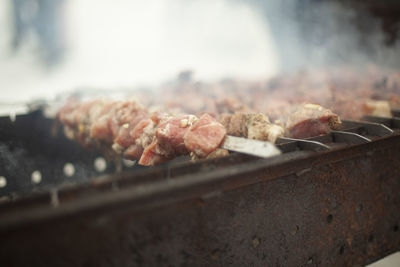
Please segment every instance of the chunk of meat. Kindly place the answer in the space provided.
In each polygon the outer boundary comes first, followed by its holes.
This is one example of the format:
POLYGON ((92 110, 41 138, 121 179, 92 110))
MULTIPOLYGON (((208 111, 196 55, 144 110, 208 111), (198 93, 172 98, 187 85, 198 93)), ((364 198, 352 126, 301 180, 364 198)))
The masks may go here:
POLYGON ((173 117, 159 124, 156 130, 155 135, 157 139, 160 146, 168 153, 172 155, 187 154, 188 151, 184 143, 184 136, 194 122, 198 120, 196 116, 192 115, 181 115, 183 116, 173 117))
POLYGON ((240 137, 245 137, 250 139, 254 139, 266 141, 275 142, 277 138, 284 135, 284 128, 280 126, 271 123, 266 115, 261 113, 242 113, 238 112, 233 114, 224 114, 220 116, 220 122, 225 126, 227 130, 227 134, 240 137))
POLYGON ((154 138, 154 125, 153 120, 143 115, 141 120, 136 124, 135 119, 132 123, 133 128, 132 130, 130 126, 125 129, 126 131, 122 132, 115 141, 113 148, 118 154, 121 154, 125 157, 132 160, 136 159, 140 159, 143 152, 145 148, 151 144, 154 138))
POLYGON ((219 148, 217 148, 217 149, 209 154, 208 155, 206 158, 209 159, 213 159, 221 157, 225 157, 229 155, 229 151, 225 149, 219 148))
POLYGON ((271 124, 268 130, 268 141, 275 143, 278 138, 284 136, 285 134, 285 130, 282 126, 275 124, 271 124))
POLYGON ((135 101, 121 101, 116 103, 113 107, 112 112, 110 112, 109 125, 110 130, 112 135, 112 140, 114 140, 118 136, 121 126, 128 124, 137 116, 137 113, 143 110, 143 107, 140 105, 135 101))
POLYGON ((130 134, 133 139, 135 140, 135 144, 139 145, 145 148, 149 145, 150 145, 154 138, 155 125, 153 121, 150 119, 145 119, 147 120, 142 120, 132 131, 130 134))
POLYGON ((153 141, 150 145, 145 148, 142 154, 138 163, 141 165, 148 166, 156 165, 165 162, 171 159, 163 155, 163 154, 159 149, 161 148, 159 148, 157 140, 153 140, 153 141))
POLYGON ((91 119, 90 134, 90 138, 94 139, 108 143, 112 143, 113 138, 111 129, 110 128, 110 120, 112 119, 113 115, 115 112, 115 106, 116 102, 112 101, 109 101, 104 103, 97 115, 92 117, 91 119))
POLYGON ((380 117, 392 117, 391 111, 391 107, 389 102, 388 101, 380 100, 366 100, 364 104, 364 113, 370 115, 380 117))
POLYGON ((128 159, 133 160, 140 159, 141 156, 144 150, 144 148, 140 145, 135 144, 130 146, 127 149, 122 152, 123 156, 128 159))
MULTIPOLYGON (((142 127, 135 128, 137 127, 141 121, 146 119, 149 115, 144 111, 138 111, 135 116, 129 123, 123 124, 120 128, 119 133, 117 137, 114 141, 116 143, 126 148, 134 144, 135 144, 135 140, 141 135, 143 126, 142 127), (136 136, 132 137, 131 134, 135 129, 136 128, 136 136)), ((150 120, 146 122, 150 123, 150 120)), ((146 126, 148 125, 147 123, 146 126)))
POLYGON ((246 113, 237 112, 233 114, 222 114, 219 119, 220 123, 226 128, 228 136, 229 135, 240 137, 245 137, 247 136, 246 123, 246 113))
POLYGON ((284 130, 281 126, 270 123, 270 122, 267 116, 261 113, 256 114, 255 113, 251 114, 246 114, 246 118, 247 138, 259 140, 268 141, 275 143, 276 139, 284 135, 284 130))
POLYGON ((124 137, 122 136, 120 137, 121 130, 124 131, 124 128, 129 128, 129 124, 139 116, 143 113, 148 112, 140 105, 134 101, 114 101, 110 102, 104 103, 102 107, 97 110, 92 107, 90 114, 92 114, 90 118, 91 127, 90 128, 90 138, 97 139, 105 142, 112 143, 116 139, 124 137))
POLYGON ((109 128, 109 122, 108 124, 109 117, 107 116, 102 116, 91 125, 90 132, 90 136, 92 139, 96 139, 101 141, 110 142, 112 141, 112 136, 111 132, 109 128))
POLYGON ((66 106, 62 108, 58 114, 59 120, 66 126, 65 131, 68 137, 76 140, 82 145, 86 147, 90 147, 93 142, 89 135, 91 127, 92 119, 97 116, 105 104, 105 102, 101 100, 94 100, 83 103, 79 103, 78 101, 70 100, 66 106))
POLYGON ((335 113, 340 113, 340 116, 345 118, 348 119, 354 120, 358 120, 364 115, 364 107, 365 99, 352 99, 350 102, 347 97, 346 99, 337 99, 329 108, 333 110, 333 108, 335 113))
POLYGON ((214 118, 207 114, 204 114, 200 119, 191 126, 189 130, 185 133, 184 138, 184 143, 187 149, 200 157, 205 157, 219 147, 224 138, 226 134, 226 128, 221 124, 214 118))
POLYGON ((75 122, 74 117, 75 117, 75 113, 74 111, 79 108, 79 104, 81 104, 76 100, 72 98, 70 98, 65 105, 61 108, 57 114, 57 118, 65 125, 63 126, 73 127, 75 126, 75 122))
POLYGON ((304 104, 297 107, 294 112, 290 114, 288 119, 286 123, 286 128, 290 137, 297 138, 307 138, 324 134, 328 133, 332 129, 337 129, 341 123, 339 116, 328 109, 326 109, 316 104, 304 104))

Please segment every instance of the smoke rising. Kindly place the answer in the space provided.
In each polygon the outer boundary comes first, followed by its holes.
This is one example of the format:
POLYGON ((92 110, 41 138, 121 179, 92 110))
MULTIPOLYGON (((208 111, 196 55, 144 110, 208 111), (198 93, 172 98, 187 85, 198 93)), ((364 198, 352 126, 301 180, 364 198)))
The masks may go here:
MULTIPOLYGON (((280 72, 286 73, 300 70, 344 66, 363 68, 372 64, 380 67, 399 68, 399 51, 398 41, 387 47, 387 37, 382 30, 382 21, 371 16, 361 3, 357 8, 351 8, 347 1, 287 0, 262 1, 258 0, 219 0, 215 1, 183 0, 161 1, 153 0, 142 2, 123 0, 116 1, 106 0, 63 0, 62 5, 61 26, 64 54, 58 64, 46 69, 40 57, 44 48, 40 46, 40 38, 31 31, 26 34, 23 45, 11 54, 9 46, 12 41, 12 14, 11 1, 0 2, 0 28, 4 33, 0 39, 0 67, 2 99, 50 97, 60 92, 80 87, 106 88, 148 86, 154 86, 173 77, 181 70, 192 69, 197 79, 214 80, 228 77, 251 79, 268 78, 280 72)), ((25 0, 35 7, 26 17, 33 18, 40 8, 36 0, 25 0)))
MULTIPOLYGON (((109 0, 64 0, 63 7, 64 28, 60 29, 65 39, 65 54, 62 61, 57 65, 52 66, 51 70, 41 67, 36 36, 28 36, 24 46, 20 47, 16 56, 4 55, 9 64, 5 66, 0 63, 0 69, 5 71, 9 78, 2 81, 3 87, 14 88, 14 92, 21 92, 24 97, 44 94, 51 95, 64 90, 80 87, 105 88, 148 86, 154 86, 172 78, 183 69, 190 69, 195 71, 196 78, 206 80, 220 79, 227 76, 249 78, 262 78, 276 74, 277 58, 269 30, 263 23, 263 18, 250 6, 244 3, 232 3, 228 0, 206 1, 197 0, 193 1, 175 0, 166 2, 153 0, 143 2, 126 0, 113 1, 109 0)), ((5 29, 11 29, 11 20, 6 20, 5 29)), ((7 51, 6 47, 1 47, 0 52, 7 51)), ((9 17, 10 11, 4 12, 9 17)))
MULTIPOLYGON (((252 3, 264 16, 269 25, 278 50, 281 71, 290 71, 302 69, 338 66, 349 66, 358 68, 373 64, 383 67, 398 68, 400 62, 397 58, 400 51, 398 42, 392 41, 392 46, 387 45, 388 35, 383 32, 382 20, 372 15, 367 5, 372 3, 366 3, 354 1, 326 1, 308 0, 298 1, 294 0, 264 1, 253 0, 252 3)), ((390 4, 385 7, 390 9, 390 4)))

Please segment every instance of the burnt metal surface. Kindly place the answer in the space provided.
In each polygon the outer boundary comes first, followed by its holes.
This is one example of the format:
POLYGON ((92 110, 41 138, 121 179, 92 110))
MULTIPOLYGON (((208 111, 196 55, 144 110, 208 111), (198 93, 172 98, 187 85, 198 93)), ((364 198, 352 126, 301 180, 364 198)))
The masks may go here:
MULTIPOLYGON (((71 147, 71 152, 62 157, 63 151, 60 147, 39 149, 44 141, 31 144, 29 134, 35 129, 23 133, 2 131, 2 142, 21 142, 27 160, 33 162, 37 155, 44 157, 52 156, 51 165, 60 160, 57 171, 67 160, 79 164, 79 156, 93 175, 87 175, 84 183, 68 183, 69 177, 62 177, 50 187, 34 185, 38 192, 30 195, 25 194, 0 204, 0 261, 5 266, 225 266, 358 266, 370 263, 400 249, 400 134, 375 123, 351 122, 348 131, 367 135, 391 133, 371 140, 340 133, 313 138, 308 141, 328 143, 330 149, 317 152, 302 145, 302 140, 290 140, 279 145, 284 154, 268 159, 263 159, 237 154, 225 158, 196 162, 178 161, 153 168, 133 167, 135 171, 107 175, 100 177, 91 167, 96 154, 71 147), (19 139, 11 134, 22 134, 19 139)), ((31 116, 24 125, 20 119, 21 127, 35 127, 31 116)), ((47 133, 42 133, 52 146, 54 141, 47 133)), ((55 171, 47 166, 49 174, 55 171)))
POLYGON ((59 190, 59 205, 50 205, 51 201, 43 196, 41 206, 38 198, 32 199, 31 207, 16 203, 0 206, 0 235, 1 243, 0 258, 6 266, 200 266, 208 265, 217 266, 235 265, 240 266, 355 266, 369 263, 400 249, 400 164, 400 136, 394 135, 360 146, 356 146, 309 155, 302 155, 288 160, 258 160, 232 166, 227 170, 223 168, 198 173, 173 176, 169 180, 162 179, 147 183, 135 184, 135 175, 121 174, 118 180, 105 178, 96 189, 86 187, 79 190, 59 190), (33 210, 36 217, 24 217, 28 209, 33 210), (118 190, 112 189, 113 182, 119 185, 118 190))
POLYGON ((299 148, 305 150, 309 150, 317 152, 320 151, 329 150, 329 146, 317 141, 301 139, 288 138, 284 137, 280 137, 277 141, 279 145, 279 143, 285 143, 292 142, 296 143, 299 148))
POLYGON ((342 120, 341 130, 342 129, 354 129, 354 132, 358 134, 372 136, 380 137, 393 133, 393 130, 382 124, 373 122, 369 122, 365 121, 363 122, 359 121, 347 120, 342 120))
POLYGON ((393 129, 400 129, 400 117, 387 118, 383 117, 365 116, 363 118, 364 120, 382 124, 393 129))
MULTIPOLYGON (((106 173, 115 173, 115 165, 110 163, 106 165, 104 170, 99 171, 94 168, 94 163, 96 159, 102 159, 102 155, 94 151, 90 151, 83 149, 76 143, 67 139, 64 135, 62 130, 57 128, 53 120, 44 117, 41 110, 36 111, 14 117, 0 117, 0 174, 6 181, 6 186, 0 188, 0 196, 6 196, 15 197, 28 195, 37 191, 46 191, 52 188, 56 188, 64 184, 73 184, 86 182, 97 176, 106 173), (68 176, 63 172, 66 164, 72 165, 74 169, 74 173, 68 176), (35 171, 40 173, 40 180, 32 181, 32 175, 35 171)), ((131 169, 125 166, 124 169, 131 169)), ((140 168, 140 166, 135 166, 135 168, 140 168)))

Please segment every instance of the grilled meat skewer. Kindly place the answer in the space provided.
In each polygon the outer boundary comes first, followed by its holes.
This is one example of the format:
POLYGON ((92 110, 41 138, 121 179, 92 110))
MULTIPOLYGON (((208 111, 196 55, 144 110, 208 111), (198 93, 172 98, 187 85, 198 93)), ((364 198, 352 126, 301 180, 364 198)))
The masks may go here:
POLYGON ((87 102, 71 101, 59 111, 57 118, 64 124, 64 131, 68 137, 77 141, 85 147, 97 147, 110 157, 118 155, 128 159, 137 160, 142 165, 155 165, 169 160, 179 155, 185 155, 189 154, 194 158, 214 157, 220 155, 227 155, 223 150, 219 149, 226 135, 255 139, 274 143, 277 138, 287 135, 291 137, 304 137, 326 133, 331 128, 336 128, 340 123, 338 116, 330 111, 318 105, 305 105, 300 108, 287 119, 286 125, 291 125, 285 129, 281 126, 271 123, 266 115, 261 113, 244 113, 222 114, 218 120, 206 113, 199 117, 186 114, 171 114, 160 112, 150 112, 143 106, 132 100, 128 101, 95 100, 87 102))

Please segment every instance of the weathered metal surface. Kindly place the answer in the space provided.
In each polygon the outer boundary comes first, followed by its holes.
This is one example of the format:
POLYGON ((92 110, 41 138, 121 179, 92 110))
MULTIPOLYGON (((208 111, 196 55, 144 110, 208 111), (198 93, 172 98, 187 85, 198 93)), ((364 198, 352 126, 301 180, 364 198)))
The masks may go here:
POLYGON ((365 122, 349 120, 342 120, 341 130, 345 130, 353 128, 356 128, 358 132, 362 127, 361 132, 364 132, 369 135, 372 135, 380 137, 393 133, 393 130, 382 124, 373 122, 365 122))
POLYGON ((360 144, 367 143, 371 141, 370 139, 358 134, 350 132, 338 131, 331 131, 331 133, 333 141, 348 144, 360 144))
POLYGON ((399 117, 400 119, 400 109, 392 109, 391 112, 392 112, 392 116, 397 117, 399 117))
POLYGON ((230 165, 224 161, 207 170, 199 163, 193 166, 204 171, 200 173, 176 172, 168 179, 153 179, 146 184, 145 178, 158 173, 161 178, 162 169, 144 171, 139 183, 135 184, 137 177, 126 174, 99 182, 97 186, 82 187, 78 189, 60 190, 58 205, 49 206, 52 198, 32 199, 33 205, 16 203, 0 206, 0 260, 6 266, 224 266, 228 265, 243 266, 351 266, 364 265, 400 249, 400 136, 396 134, 369 143, 312 154, 295 154, 292 158, 256 160, 230 165), (31 217, 26 215, 32 209, 31 217))
POLYGON ((364 120, 368 121, 382 124, 393 129, 400 129, 400 118, 398 117, 389 118, 370 116, 364 116, 363 119, 364 120))
POLYGON ((299 148, 303 150, 308 150, 318 152, 316 151, 320 151, 329 150, 329 146, 317 141, 301 139, 297 139, 284 137, 280 137, 277 141, 278 144, 291 142, 296 143, 299 148))
MULTIPOLYGON (((45 118, 40 110, 22 115, 18 115, 11 120, 9 117, 0 117, 0 176, 5 177, 7 184, 5 187, 0 187, 0 196, 29 195, 33 191, 45 191, 63 184, 73 184, 87 182, 93 178, 102 174, 115 172, 115 168, 113 164, 108 164, 106 169, 101 172, 97 171, 94 167, 94 161, 99 157, 103 156, 99 153, 83 149, 77 144, 67 139, 61 130, 55 131, 53 120, 45 118), (66 163, 72 164, 75 170, 74 174, 70 176, 66 176, 63 171, 66 163), (31 175, 35 171, 40 171, 41 175, 41 181, 37 183, 32 182, 31 175)), ((124 166, 124 169, 132 169, 132 167, 128 167, 124 166)), ((138 165, 133 168, 140 168, 138 165)))

